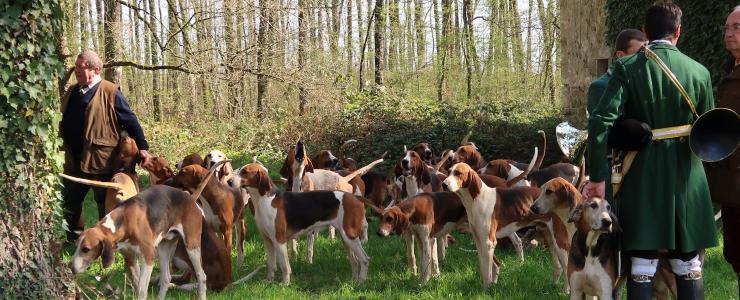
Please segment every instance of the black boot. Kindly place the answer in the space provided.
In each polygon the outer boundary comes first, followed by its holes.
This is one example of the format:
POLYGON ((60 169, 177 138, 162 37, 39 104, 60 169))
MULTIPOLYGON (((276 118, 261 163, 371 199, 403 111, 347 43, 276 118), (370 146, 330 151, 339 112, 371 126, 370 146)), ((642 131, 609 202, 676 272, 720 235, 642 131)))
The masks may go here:
POLYGON ((701 272, 696 272, 681 276, 676 275, 677 293, 677 300, 703 300, 704 298, 703 281, 701 272))
POLYGON ((653 277, 645 275, 632 275, 630 279, 627 280, 627 300, 651 300, 653 296, 653 277))

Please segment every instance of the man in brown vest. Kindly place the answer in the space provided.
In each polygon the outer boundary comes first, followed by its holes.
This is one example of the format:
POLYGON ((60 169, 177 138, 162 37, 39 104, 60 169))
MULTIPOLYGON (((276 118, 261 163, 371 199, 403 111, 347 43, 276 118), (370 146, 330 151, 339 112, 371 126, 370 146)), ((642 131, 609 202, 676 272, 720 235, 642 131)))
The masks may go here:
MULTIPOLYGON (((725 259, 729 262, 740 279, 740 203, 737 198, 740 193, 740 156, 737 151, 729 157, 721 161, 707 165, 707 177, 713 202, 722 203, 722 215, 725 259)), ((731 109, 740 113, 740 5, 727 17, 724 32, 725 45, 730 53, 723 78, 718 89, 717 106, 731 109)))
MULTIPOLYGON (((70 88, 62 99, 61 105, 62 119, 60 125, 60 131, 64 144, 65 156, 64 173, 72 176, 103 181, 109 181, 114 173, 112 157, 122 131, 126 131, 136 141, 143 166, 149 163, 148 145, 138 120, 130 108, 118 85, 101 78, 102 61, 94 51, 86 50, 78 55, 75 67, 76 84, 70 88)), ((69 228, 67 239, 73 242, 77 237, 76 231, 81 231, 83 226, 79 221, 82 209, 82 203, 91 186, 63 180, 64 187, 62 193, 65 212, 65 219, 69 228)), ((104 206, 105 190, 101 188, 93 188, 100 218, 104 217, 104 206)))

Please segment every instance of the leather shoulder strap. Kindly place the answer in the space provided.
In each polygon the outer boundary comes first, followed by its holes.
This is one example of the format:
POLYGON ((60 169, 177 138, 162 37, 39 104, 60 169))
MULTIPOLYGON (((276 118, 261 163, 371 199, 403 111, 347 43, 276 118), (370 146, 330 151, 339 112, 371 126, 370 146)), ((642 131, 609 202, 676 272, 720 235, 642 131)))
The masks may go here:
POLYGON ((699 116, 691 98, 686 91, 675 75, 662 60, 659 56, 648 47, 643 45, 643 49, 647 58, 652 60, 656 62, 664 73, 668 76, 671 81, 678 90, 691 110, 695 118, 698 119, 699 116))

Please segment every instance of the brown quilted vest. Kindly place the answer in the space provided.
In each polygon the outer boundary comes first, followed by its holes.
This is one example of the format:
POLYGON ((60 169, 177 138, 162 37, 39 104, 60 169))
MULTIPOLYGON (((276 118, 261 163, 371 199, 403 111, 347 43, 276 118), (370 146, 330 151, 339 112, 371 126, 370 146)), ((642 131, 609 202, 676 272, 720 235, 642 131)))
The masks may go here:
MULTIPOLYGON (((117 117, 114 106, 115 104, 115 96, 118 90, 118 85, 106 80, 101 80, 97 89, 86 109, 86 126, 84 130, 83 145, 79 171, 75 166, 71 153, 65 144, 65 162, 64 169, 66 174, 77 174, 81 171, 88 174, 109 174, 113 172, 113 167, 111 158, 118 143, 119 135, 119 129, 117 117)), ((61 104, 61 110, 63 114, 66 110, 70 94, 75 86, 72 86, 62 99, 61 104)))

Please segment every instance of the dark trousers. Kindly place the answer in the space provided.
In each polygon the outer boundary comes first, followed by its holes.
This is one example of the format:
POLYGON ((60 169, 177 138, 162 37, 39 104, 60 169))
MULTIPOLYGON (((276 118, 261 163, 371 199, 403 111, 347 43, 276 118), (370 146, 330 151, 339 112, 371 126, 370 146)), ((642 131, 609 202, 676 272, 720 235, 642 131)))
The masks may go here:
POLYGON ((722 220, 723 226, 724 248, 723 250, 725 259, 726 259, 736 273, 740 273, 740 207, 722 207, 722 220))
MULTIPOLYGON (((89 190, 92 188, 97 205, 99 218, 105 217, 105 203, 106 189, 87 185, 63 179, 62 181, 63 185, 62 195, 64 206, 64 216, 68 225, 67 240, 73 242, 77 239, 78 235, 75 231, 80 232, 84 229, 84 221, 81 217, 82 213, 83 202, 89 190)), ((100 181, 110 181, 111 175, 97 175, 78 173, 71 176, 100 181)))

